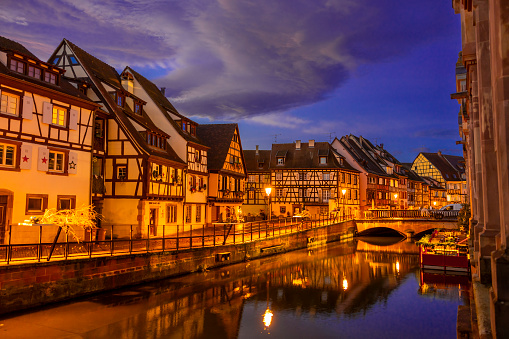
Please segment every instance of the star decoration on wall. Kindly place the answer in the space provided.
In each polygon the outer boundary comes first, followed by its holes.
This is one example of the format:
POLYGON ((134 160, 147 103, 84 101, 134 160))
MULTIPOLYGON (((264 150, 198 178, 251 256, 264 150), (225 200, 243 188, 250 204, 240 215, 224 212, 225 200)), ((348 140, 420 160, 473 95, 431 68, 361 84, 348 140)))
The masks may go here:
POLYGON ((29 158, 25 155, 22 159, 23 159, 23 162, 28 162, 29 158))
POLYGON ((42 163, 47 163, 48 158, 47 160, 44 156, 41 160, 42 160, 42 163))
POLYGON ((75 161, 71 161, 69 164, 69 168, 71 169, 75 169, 77 164, 75 163, 73 162, 75 161))

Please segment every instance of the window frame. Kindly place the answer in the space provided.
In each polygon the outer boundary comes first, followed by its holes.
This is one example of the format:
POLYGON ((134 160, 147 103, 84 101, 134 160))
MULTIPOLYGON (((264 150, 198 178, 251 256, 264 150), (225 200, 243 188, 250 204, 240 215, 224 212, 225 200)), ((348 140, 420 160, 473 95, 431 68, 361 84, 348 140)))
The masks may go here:
POLYGON ((185 222, 187 223, 191 223, 192 221, 192 205, 186 205, 185 222))
MULTIPOLYGON (((3 115, 9 117, 13 117, 20 118, 20 114, 22 107, 21 108, 22 100, 22 93, 11 91, 7 89, 3 88, 1 88, 0 103, 0 115, 3 115), (16 107, 16 112, 14 113, 10 113, 7 111, 2 111, 3 106, 2 103, 2 98, 4 94, 8 97, 13 97, 17 100, 16 107)), ((7 99, 7 108, 9 108, 9 103, 7 99)))
POLYGON ((26 198, 25 213, 27 215, 31 214, 32 215, 43 215, 45 211, 48 207, 48 195, 46 194, 26 194, 26 198), (35 209, 29 209, 29 203, 30 199, 41 199, 41 209, 33 210, 35 209))
POLYGON ((42 80, 42 77, 44 73, 43 69, 41 69, 41 68, 31 64, 28 65, 27 74, 28 76, 33 78, 35 79, 42 80), (35 74, 36 71, 39 71, 39 75, 37 77, 35 74), (32 71, 34 72, 31 72, 32 71), (32 73, 34 74, 31 74, 32 73))
POLYGON ((63 210, 61 207, 61 202, 68 199, 70 202, 70 209, 75 209, 76 207, 76 196, 74 195, 57 195, 57 210, 63 210))
POLYGON ((27 69, 27 64, 25 61, 15 58, 11 57, 9 60, 9 67, 8 65, 9 70, 17 73, 24 74, 26 74, 25 73, 27 69), (21 68, 23 68, 21 72, 19 70, 19 65, 20 65, 24 66, 21 68), (14 70, 12 66, 14 62, 16 65, 14 70))
POLYGON ((52 106, 52 110, 51 114, 52 114, 51 120, 51 124, 54 126, 62 128, 68 128, 69 122, 69 108, 62 106, 54 104, 52 106), (59 111, 63 111, 63 124, 59 124, 60 118, 59 120, 60 115, 59 111), (55 110, 57 110, 57 118, 55 123, 55 110))
POLYGON ((167 214, 166 219, 167 223, 176 223, 177 221, 177 214, 178 212, 177 205, 173 204, 167 204, 167 214))
POLYGON ((128 168, 127 164, 116 164, 115 167, 115 179, 118 181, 126 181, 128 177, 128 168), (125 169, 125 173, 122 177, 120 174, 120 171, 121 169, 125 169))
MULTIPOLYGON (((52 174, 57 174, 64 175, 68 173, 68 167, 69 151, 67 150, 58 149, 52 148, 48 148, 48 169, 47 173, 52 174), (62 162, 62 170, 58 170, 50 168, 50 160, 52 152, 54 154, 61 154, 63 155, 62 162)), ((56 161, 55 163, 56 166, 56 161)), ((55 159, 56 160, 56 156, 55 159)))
POLYGON ((195 222, 200 223, 201 223, 201 218, 202 212, 201 214, 202 210, 201 205, 197 204, 195 210, 196 210, 195 217, 195 222))
POLYGON ((21 143, 17 142, 11 142, 6 140, 0 139, 0 145, 10 147, 14 147, 13 164, 11 165, 7 165, 3 163, 7 153, 6 151, 6 147, 4 149, 1 156, 0 161, 0 170, 15 170, 19 169, 19 159, 20 149, 21 143))

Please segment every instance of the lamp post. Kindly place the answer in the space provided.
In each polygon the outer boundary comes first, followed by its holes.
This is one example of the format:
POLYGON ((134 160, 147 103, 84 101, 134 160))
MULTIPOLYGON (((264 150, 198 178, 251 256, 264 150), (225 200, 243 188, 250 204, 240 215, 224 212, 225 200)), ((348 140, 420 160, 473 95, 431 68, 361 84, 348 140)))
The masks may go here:
POLYGON ((271 192, 272 188, 270 187, 266 187, 265 190, 266 193, 268 198, 269 211, 268 211, 269 213, 268 218, 269 222, 271 218, 271 192))
POLYGON ((345 206, 345 199, 346 189, 342 189, 342 195, 343 211, 343 220, 344 220, 346 215, 345 206))

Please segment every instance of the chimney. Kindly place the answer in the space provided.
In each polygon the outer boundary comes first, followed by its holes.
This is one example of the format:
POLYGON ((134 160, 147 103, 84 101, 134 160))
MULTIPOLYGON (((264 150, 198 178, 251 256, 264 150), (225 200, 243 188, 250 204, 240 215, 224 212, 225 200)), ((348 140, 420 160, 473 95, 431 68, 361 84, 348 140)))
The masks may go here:
POLYGON ((380 147, 383 151, 384 144, 382 143, 381 142, 380 147))
POLYGON ((442 156, 442 154, 440 150, 437 152, 438 156, 442 156))
POLYGON ((256 145, 256 153, 254 154, 259 155, 259 145, 256 145))
POLYGON ((296 140, 295 146, 296 150, 300 150, 301 148, 301 140, 296 140))
POLYGON ((165 91, 166 87, 161 87, 160 90, 163 95, 165 95, 165 91))
POLYGON ((309 140, 309 148, 313 148, 315 143, 315 141, 313 140, 309 140))

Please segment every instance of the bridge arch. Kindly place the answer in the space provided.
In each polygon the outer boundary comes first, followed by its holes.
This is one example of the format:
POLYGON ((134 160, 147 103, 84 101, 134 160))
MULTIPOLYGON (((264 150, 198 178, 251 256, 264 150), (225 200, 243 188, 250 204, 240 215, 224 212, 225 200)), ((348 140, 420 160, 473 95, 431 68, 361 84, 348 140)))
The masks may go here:
POLYGON ((390 229, 406 237, 414 237, 417 235, 436 228, 456 230, 458 227, 455 221, 431 220, 410 220, 378 219, 374 220, 355 220, 357 234, 363 234, 372 233, 376 231, 384 231, 382 230, 390 229))

